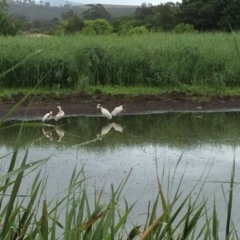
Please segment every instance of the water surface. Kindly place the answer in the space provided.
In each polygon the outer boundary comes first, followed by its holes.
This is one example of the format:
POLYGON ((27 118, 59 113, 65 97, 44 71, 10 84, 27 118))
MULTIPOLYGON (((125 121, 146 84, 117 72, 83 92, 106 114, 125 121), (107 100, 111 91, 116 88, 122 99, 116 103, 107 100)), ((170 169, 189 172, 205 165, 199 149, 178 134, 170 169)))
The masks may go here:
MULTIPOLYGON (((20 163, 26 148, 30 146, 28 161, 35 161, 53 155, 43 167, 42 176, 48 176, 48 184, 46 190, 46 194, 48 201, 61 195, 63 190, 67 189, 73 170, 76 166, 79 170, 84 164, 85 174, 88 178, 87 183, 89 196, 94 196, 94 191, 99 191, 104 187, 103 201, 107 201, 110 194, 110 184, 113 183, 116 187, 124 179, 132 168, 129 180, 124 190, 123 195, 131 204, 138 201, 131 215, 131 220, 136 223, 143 224, 146 218, 148 203, 156 198, 158 192, 157 181, 158 174, 166 197, 172 200, 181 178, 183 178, 180 190, 182 194, 181 201, 197 183, 197 186, 193 193, 196 197, 201 188, 201 199, 208 199, 208 207, 211 215, 214 195, 216 196, 218 213, 220 220, 220 226, 225 226, 226 216, 226 205, 223 198, 222 187, 227 193, 232 167, 232 163, 235 156, 236 166, 233 217, 236 226, 239 226, 239 212, 238 204, 240 200, 239 192, 240 172, 240 112, 219 112, 217 113, 167 113, 147 115, 120 116, 112 119, 112 121, 102 117, 76 117, 66 118, 59 122, 55 123, 60 128, 56 131, 51 128, 23 128, 20 151, 18 158, 20 163)), ((2 129, 0 136, 0 147, 1 157, 13 150, 19 127, 2 129)), ((37 172, 31 172, 26 177, 21 189, 21 194, 29 189, 37 172)), ((7 169, 11 155, 2 159, 2 168, 7 169)))

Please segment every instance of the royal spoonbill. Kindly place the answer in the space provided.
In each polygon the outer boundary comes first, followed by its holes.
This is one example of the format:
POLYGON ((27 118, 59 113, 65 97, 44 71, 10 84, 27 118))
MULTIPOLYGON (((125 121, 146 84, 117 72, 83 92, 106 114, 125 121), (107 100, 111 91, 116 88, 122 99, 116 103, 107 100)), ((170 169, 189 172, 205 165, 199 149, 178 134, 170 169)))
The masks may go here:
POLYGON ((110 112, 106 109, 101 106, 101 104, 99 104, 98 103, 97 108, 100 108, 103 116, 107 117, 108 119, 112 119, 112 116, 110 112))
POLYGON ((123 107, 123 105, 116 107, 111 113, 112 116, 116 116, 123 111, 125 111, 123 107))
POLYGON ((60 110, 59 111, 55 117, 55 121, 57 121, 64 117, 65 114, 62 110, 60 106, 56 107, 60 110))
POLYGON ((42 117, 42 122, 46 122, 52 119, 52 115, 53 113, 51 110, 49 113, 45 114, 43 118, 42 117))

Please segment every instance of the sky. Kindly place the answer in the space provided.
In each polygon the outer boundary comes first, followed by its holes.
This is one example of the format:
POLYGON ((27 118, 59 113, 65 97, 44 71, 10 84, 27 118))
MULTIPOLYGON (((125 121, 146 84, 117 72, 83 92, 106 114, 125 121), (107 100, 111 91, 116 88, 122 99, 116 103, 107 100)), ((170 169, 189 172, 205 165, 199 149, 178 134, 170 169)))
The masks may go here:
MULTIPOLYGON (((72 0, 72 2, 76 2, 84 4, 88 4, 90 3, 97 4, 95 3, 108 4, 125 5, 140 5, 145 2, 148 3, 152 3, 153 5, 157 5, 163 3, 169 2, 173 2, 176 3, 177 1, 165 0, 150 0, 146 1, 142 0, 130 0, 132 1, 126 0, 72 0)), ((182 1, 180 0, 179 0, 180 3, 182 1)))

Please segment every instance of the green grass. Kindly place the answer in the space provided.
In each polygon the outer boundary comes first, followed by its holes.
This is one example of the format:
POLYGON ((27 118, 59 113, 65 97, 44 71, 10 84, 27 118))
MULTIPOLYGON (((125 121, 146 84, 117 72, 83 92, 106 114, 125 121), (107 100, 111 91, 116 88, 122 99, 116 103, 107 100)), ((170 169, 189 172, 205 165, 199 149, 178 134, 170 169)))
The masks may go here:
MULTIPOLYGON (((30 96, 38 96, 33 101, 44 101, 44 99, 50 97, 54 99, 60 99, 63 97, 69 97, 71 102, 80 100, 74 96, 84 93, 93 99, 94 99, 100 92, 102 96, 124 96, 126 100, 126 98, 131 99, 131 97, 136 97, 153 96, 157 95, 161 96, 163 100, 167 100, 171 99, 174 94, 183 94, 177 97, 183 98, 180 100, 190 100, 196 102, 207 102, 211 101, 211 98, 238 97, 240 96, 240 87, 227 87, 220 90, 213 87, 201 86, 197 86, 181 85, 183 86, 168 88, 170 87, 140 87, 108 86, 88 86, 81 90, 77 89, 45 88, 40 87, 31 92, 30 96)), ((29 88, 1 88, 0 93, 0 101, 9 101, 14 103, 20 99, 29 92, 29 88)))
MULTIPOLYGON (((227 87, 240 87, 240 72, 239 64, 237 60, 236 47, 232 35, 220 33, 210 34, 161 34, 150 34, 143 36, 120 37, 112 36, 85 36, 79 35, 73 36, 41 38, 29 38, 21 36, 15 37, 0 37, 0 67, 1 71, 6 71, 14 65, 20 62, 31 54, 35 55, 24 63, 4 76, 0 80, 0 86, 5 88, 12 87, 34 87, 42 78, 41 86, 56 88, 66 88, 83 89, 88 86, 104 86, 163 87, 170 88, 186 86, 192 86, 211 87, 217 90, 221 90, 227 87), (37 49, 42 51, 36 53, 37 49)), ((236 34, 236 42, 239 41, 240 35, 236 34)))

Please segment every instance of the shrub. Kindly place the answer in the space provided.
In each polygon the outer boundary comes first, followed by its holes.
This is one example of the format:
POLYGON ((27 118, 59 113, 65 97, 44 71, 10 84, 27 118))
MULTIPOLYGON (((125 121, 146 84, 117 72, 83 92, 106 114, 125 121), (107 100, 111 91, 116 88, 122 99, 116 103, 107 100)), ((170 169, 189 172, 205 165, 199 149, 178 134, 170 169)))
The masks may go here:
POLYGON ((189 24, 188 24, 181 23, 177 25, 173 30, 174 33, 196 33, 197 31, 195 30, 193 25, 189 24))

